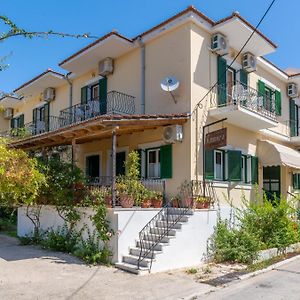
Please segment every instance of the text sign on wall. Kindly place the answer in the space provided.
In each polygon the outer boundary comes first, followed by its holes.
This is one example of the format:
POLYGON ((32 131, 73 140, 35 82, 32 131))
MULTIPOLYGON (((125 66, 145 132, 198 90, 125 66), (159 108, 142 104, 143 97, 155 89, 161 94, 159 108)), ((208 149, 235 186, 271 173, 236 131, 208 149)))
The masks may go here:
POLYGON ((223 147, 227 145, 227 128, 222 128, 222 129, 214 131, 210 133, 206 134, 205 141, 205 148, 206 150, 210 150, 219 148, 223 147))

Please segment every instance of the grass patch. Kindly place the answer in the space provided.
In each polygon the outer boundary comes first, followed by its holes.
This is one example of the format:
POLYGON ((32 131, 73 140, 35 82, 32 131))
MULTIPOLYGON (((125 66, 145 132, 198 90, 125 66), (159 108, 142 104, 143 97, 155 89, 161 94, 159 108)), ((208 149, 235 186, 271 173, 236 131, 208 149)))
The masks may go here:
POLYGON ((186 273, 190 275, 193 275, 197 273, 199 271, 195 268, 191 268, 187 270, 186 269, 186 273))

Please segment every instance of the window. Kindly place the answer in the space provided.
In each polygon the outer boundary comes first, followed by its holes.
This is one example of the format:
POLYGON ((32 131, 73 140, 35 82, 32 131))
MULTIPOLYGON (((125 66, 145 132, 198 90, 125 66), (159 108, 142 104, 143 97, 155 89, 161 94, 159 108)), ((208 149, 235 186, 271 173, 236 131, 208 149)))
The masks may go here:
POLYGON ((99 84, 98 84, 91 86, 91 100, 98 100, 99 98, 99 84))
POLYGON ((88 179, 88 180, 92 181, 92 182, 97 180, 99 178, 100 174, 100 156, 98 155, 91 155, 86 157, 86 175, 88 179))
POLYGON ((257 157, 252 156, 248 155, 242 155, 242 152, 238 150, 206 150, 205 155, 205 175, 206 179, 211 180, 217 180, 233 182, 252 183, 254 184, 258 182, 258 161, 257 157))
POLYGON ((24 114, 23 114, 19 116, 11 119, 11 129, 20 128, 24 127, 24 114))
POLYGON ((300 189, 300 173, 295 173, 297 174, 292 174, 292 183, 293 189, 298 190, 300 189))
POLYGON ((214 178, 217 180, 223 180, 224 165, 224 161, 223 152, 219 150, 217 150, 215 151, 214 166, 214 171, 215 169, 214 178))
POLYGON ((147 177, 150 178, 160 178, 161 174, 160 169, 160 149, 151 149, 147 150, 147 177))

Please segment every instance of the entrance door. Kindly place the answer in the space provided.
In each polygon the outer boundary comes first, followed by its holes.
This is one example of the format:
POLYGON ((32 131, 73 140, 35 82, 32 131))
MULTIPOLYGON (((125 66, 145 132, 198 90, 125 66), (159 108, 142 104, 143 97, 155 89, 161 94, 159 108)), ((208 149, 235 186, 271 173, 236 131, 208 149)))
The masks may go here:
POLYGON ((122 152, 117 152, 116 155, 116 174, 117 176, 121 175, 125 175, 125 168, 126 152, 124 151, 122 152))
POLYGON ((86 157, 86 175, 88 179, 91 183, 94 183, 98 181, 99 180, 100 172, 100 159, 99 155, 92 155, 86 157))
POLYGON ((281 187, 280 172, 280 166, 273 166, 271 167, 264 167, 263 170, 263 188, 265 192, 267 197, 270 201, 274 201, 274 194, 278 200, 279 199, 280 199, 281 190, 280 185, 281 187))

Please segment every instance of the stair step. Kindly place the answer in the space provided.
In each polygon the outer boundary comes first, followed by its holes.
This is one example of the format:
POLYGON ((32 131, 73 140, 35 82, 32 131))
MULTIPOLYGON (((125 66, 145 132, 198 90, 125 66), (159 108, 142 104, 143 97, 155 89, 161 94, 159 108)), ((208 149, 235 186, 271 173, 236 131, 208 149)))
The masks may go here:
MULTIPOLYGON (((166 228, 168 225, 168 223, 170 226, 170 223, 169 223, 165 220, 166 221, 157 221, 156 223, 156 227, 162 228, 166 228)), ((174 230, 175 229, 181 229, 182 225, 182 223, 178 222, 180 223, 177 223, 172 226, 174 230)))
MULTIPOLYGON (((168 212, 168 214, 173 215, 181 215, 183 214, 183 210, 181 209, 171 208, 173 209, 169 209, 168 212)), ((194 211, 193 213, 193 210, 190 209, 184 212, 184 216, 189 215, 193 215, 194 211)))
MULTIPOLYGON (((188 222, 188 216, 184 215, 183 217, 182 215, 178 222, 183 223, 188 222)), ((173 214, 171 217, 167 218, 167 216, 162 216, 161 222, 162 221, 167 221, 168 218, 171 222, 173 219, 172 217, 174 216, 173 214)))
POLYGON ((122 262, 123 263, 116 263, 115 266, 116 267, 123 270, 137 275, 141 275, 148 274, 149 270, 149 269, 144 267, 140 267, 140 269, 137 268, 137 266, 130 264, 122 262))
MULTIPOLYGON (((153 249, 156 251, 162 251, 164 245, 165 246, 169 244, 167 243, 159 243, 155 245, 153 249)), ((143 247, 146 247, 144 248, 149 249, 151 246, 152 248, 153 243, 152 242, 144 241, 143 242, 143 247)), ((141 248, 141 246, 140 241, 137 241, 136 246, 140 248, 141 248)))
POLYGON ((154 234, 150 233, 143 237, 143 240, 148 241, 158 241, 160 238, 160 242, 163 243, 169 243, 170 239, 175 237, 175 235, 173 236, 165 236, 161 238, 161 236, 157 234, 154 234))
MULTIPOLYGON (((152 228, 150 228, 150 233, 153 234, 158 235, 162 234, 166 232, 166 228, 154 227, 152 228)), ((167 236, 175 236, 176 234, 176 229, 169 229, 168 232, 167 236)))
MULTIPOLYGON (((137 256, 129 255, 125 255, 127 256, 123 256, 123 262, 126 263, 138 266, 138 261, 139 257, 137 256)), ((149 268, 151 263, 151 259, 149 258, 145 258, 139 262, 141 267, 149 268)))
MULTIPOLYGON (((131 247, 129 252, 130 254, 135 256, 139 256, 141 251, 141 248, 137 248, 133 247, 132 249, 131 247)), ((153 250, 153 258, 157 257, 155 256, 162 253, 162 251, 155 250, 154 252, 153 250)), ((151 258, 152 254, 152 250, 150 253, 148 253, 146 257, 149 258, 151 258)), ((142 255, 145 255, 147 251, 143 250, 142 253, 142 255)))

